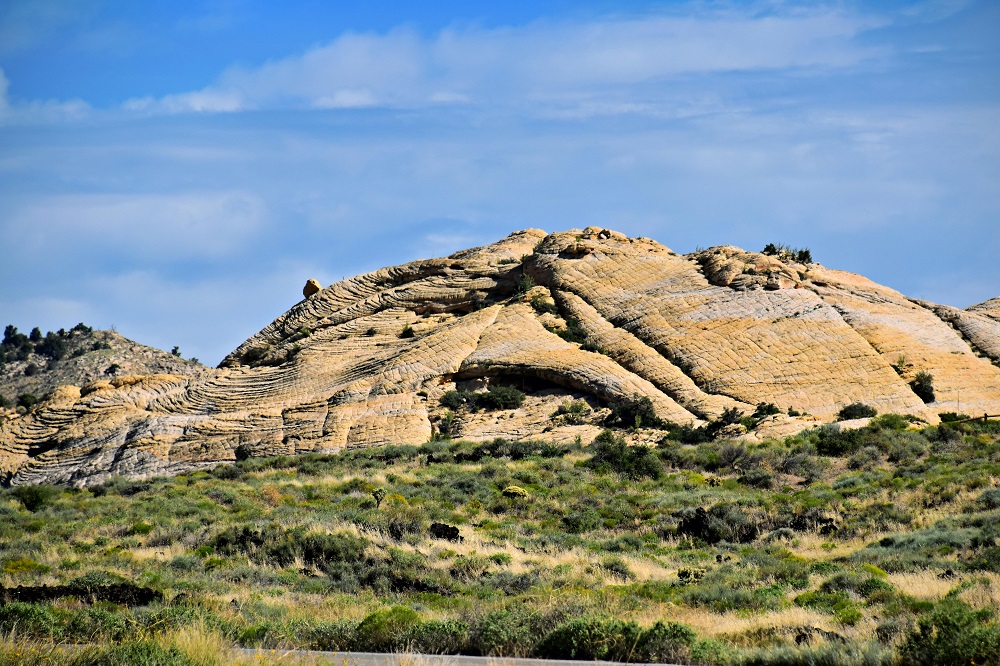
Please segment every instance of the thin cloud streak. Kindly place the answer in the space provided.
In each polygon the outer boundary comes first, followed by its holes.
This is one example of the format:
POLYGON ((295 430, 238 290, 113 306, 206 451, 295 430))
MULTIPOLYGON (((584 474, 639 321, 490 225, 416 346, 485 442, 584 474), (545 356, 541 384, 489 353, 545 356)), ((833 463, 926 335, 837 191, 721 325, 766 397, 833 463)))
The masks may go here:
POLYGON ((192 258, 210 258, 231 255, 240 250, 263 226, 266 214, 265 206, 258 196, 243 192, 202 193, 189 192, 166 195, 130 194, 82 194, 54 196, 28 202, 12 210, 0 232, 8 246, 18 246, 24 254, 50 260, 54 256, 66 259, 78 255, 80 249, 99 239, 103 256, 114 255, 129 261, 180 261, 192 258))
POLYGON ((883 20, 824 9, 778 16, 709 14, 696 18, 662 16, 577 23, 537 22, 520 28, 448 28, 427 39, 404 27, 383 34, 349 33, 301 55, 273 61, 256 68, 230 68, 215 83, 199 91, 126 101, 126 110, 144 112, 227 112, 272 108, 318 108, 417 107, 445 104, 503 104, 592 98, 598 93, 681 75, 776 69, 844 68, 889 56, 885 47, 861 46, 853 40, 860 33, 884 24, 883 20))

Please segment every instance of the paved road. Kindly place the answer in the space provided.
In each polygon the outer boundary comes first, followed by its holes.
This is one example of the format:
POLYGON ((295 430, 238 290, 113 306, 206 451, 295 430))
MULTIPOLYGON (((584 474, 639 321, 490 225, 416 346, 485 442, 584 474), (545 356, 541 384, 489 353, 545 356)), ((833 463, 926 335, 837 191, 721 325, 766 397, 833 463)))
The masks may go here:
POLYGON ((309 664, 343 666, 620 666, 622 662, 535 659, 529 658, 484 657, 457 655, 435 655, 392 653, 327 652, 303 650, 292 650, 240 649, 239 652, 262 661, 295 664, 309 664))

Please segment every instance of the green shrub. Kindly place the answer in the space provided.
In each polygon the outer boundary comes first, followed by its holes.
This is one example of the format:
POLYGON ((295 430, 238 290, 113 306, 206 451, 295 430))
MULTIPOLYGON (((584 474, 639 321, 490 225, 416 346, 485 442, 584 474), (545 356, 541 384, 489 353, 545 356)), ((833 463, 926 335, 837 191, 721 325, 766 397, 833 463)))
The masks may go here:
POLYGON ((530 300, 530 304, 535 311, 540 314, 550 313, 551 314, 555 314, 559 311, 557 307, 544 293, 536 293, 530 300))
POLYGON ((522 273, 517 279, 515 286, 515 297, 521 298, 537 284, 531 276, 522 273))
POLYGON ((135 535, 144 536, 149 534, 154 530, 154 525, 144 522, 139 522, 133 524, 128 531, 128 535, 135 535))
POLYGON ((447 391, 439 400, 440 404, 450 410, 456 411, 465 406, 470 408, 474 408, 476 403, 476 394, 470 391, 462 390, 447 391))
POLYGON ((612 402, 610 406, 611 412, 605 421, 606 425, 628 428, 661 428, 666 425, 657 415, 651 400, 648 396, 633 395, 632 397, 628 397, 612 402))
POLYGON ((525 399, 525 394, 514 387, 503 385, 490 385, 485 394, 478 394, 478 402, 485 408, 489 410, 501 410, 514 409, 520 407, 523 403, 525 399))
POLYGON ((558 626, 543 637, 536 647, 535 652, 540 658, 560 659, 629 661, 639 641, 641 631, 637 623, 618 620, 583 617, 568 621, 558 626))
POLYGON ((509 656, 526 654, 537 639, 536 634, 530 622, 529 609, 515 609, 494 610, 479 618, 471 627, 469 641, 469 650, 474 654, 485 656, 509 656))
POLYGON ((680 519, 677 529, 678 534, 694 537, 711 544, 723 541, 734 543, 748 543, 756 539, 759 534, 759 526, 756 517, 739 506, 730 503, 722 502, 706 510, 699 508, 693 509, 688 507, 677 511, 675 515, 680 519))
POLYGON ((34 394, 28 393, 19 394, 17 401, 17 405, 25 409, 30 410, 40 401, 34 394))
POLYGON ((286 566, 298 560, 308 565, 323 567, 337 563, 357 563, 362 562, 366 541, 348 534, 307 534, 301 529, 284 531, 275 524, 261 528, 232 526, 220 533, 208 544, 214 547, 215 551, 223 555, 243 554, 259 562, 282 566, 286 566))
POLYGON ((571 425, 580 425, 584 423, 591 410, 588 404, 583 400, 564 401, 552 416, 556 418, 561 417, 564 422, 571 425))
POLYGON ((774 484, 774 480, 773 475, 766 470, 761 468, 757 468, 749 470, 738 477, 738 482, 750 487, 765 489, 771 489, 774 484))
POLYGON ((985 548, 974 557, 967 561, 966 565, 970 570, 989 571, 996 573, 1000 573, 1000 546, 990 546, 985 548))
POLYGON ((441 405, 455 412, 463 407, 473 410, 481 408, 489 410, 500 410, 513 409, 521 406, 525 399, 524 393, 513 387, 504 385, 490 385, 485 393, 478 393, 466 390, 447 391, 440 400, 441 405))
POLYGON ((843 572, 837 574, 820 585, 819 589, 821 593, 852 592, 861 596, 867 600, 880 593, 894 592, 895 588, 889 583, 878 576, 873 575, 865 576, 843 572))
POLYGON ((74 659, 74 664, 100 666, 131 666, 137 664, 145 666, 197 666, 198 662, 192 659, 175 645, 167 647, 151 639, 129 640, 122 643, 85 648, 84 652, 74 659))
POLYGON ((813 260, 811 254, 811 250, 807 248, 793 248, 787 245, 781 244, 768 243, 761 252, 763 255, 774 256, 786 261, 795 261, 805 264, 811 264, 813 260))
MULTIPOLYGON (((892 652, 876 643, 868 644, 855 644, 838 641, 824 643, 814 647, 796 647, 783 645, 758 649, 744 653, 735 663, 741 666, 891 666, 895 663, 892 652)), ((914 666, 919 662, 913 662, 914 666)))
POLYGON ((469 639, 470 627, 466 622, 454 620, 430 620, 416 625, 411 628, 407 636, 407 648, 422 654, 431 654, 452 655, 466 652, 469 639))
POLYGON ((548 329, 564 340, 568 342, 584 345, 587 343, 587 335, 584 329, 576 319, 567 318, 565 328, 560 329, 550 328, 548 329))
POLYGON ((689 663, 692 648, 695 644, 697 636, 693 630, 685 625, 679 623, 658 621, 650 628, 642 632, 633 655, 633 661, 661 663, 689 663))
POLYGON ((910 382, 910 387, 917 396, 921 398, 924 403, 931 403, 935 401, 935 394, 933 384, 933 375, 925 371, 919 371, 916 375, 913 381, 910 382))
POLYGON ((41 574, 48 573, 51 568, 28 557, 16 557, 12 558, 4 559, 0 571, 8 575, 41 574))
POLYGON ((622 579, 627 581, 634 579, 634 574, 625 561, 618 557, 606 557, 601 563, 601 568, 622 579))
POLYGON ((362 620, 356 631, 356 649, 374 652, 388 652, 401 651, 407 648, 406 641, 407 636, 420 622, 419 614, 409 608, 394 605, 394 607, 373 612, 362 620))
POLYGON ((54 361, 59 360, 65 356, 67 349, 67 344, 64 339, 56 334, 49 332, 42 341, 36 344, 35 348, 35 352, 54 361))
POLYGON ((37 604, 21 602, 7 602, 0 605, 0 634, 7 635, 15 634, 31 636, 37 638, 59 636, 66 617, 67 613, 44 604, 37 604))
POLYGON ((662 465, 653 450, 643 446, 629 446, 622 437, 616 436, 612 430, 604 430, 592 443, 590 449, 593 453, 592 457, 586 462, 587 466, 599 471, 610 471, 634 480, 645 478, 659 479, 663 473, 662 465))
POLYGON ((878 430, 905 430, 909 427, 910 422, 905 416, 891 413, 875 417, 866 427, 878 430))
POLYGON ((781 413, 781 409, 772 403, 761 402, 756 405, 755 411, 752 415, 752 418, 757 419, 764 418, 771 415, 775 415, 781 413))
POLYGON ((733 611, 756 611, 773 610, 781 607, 783 597, 779 590, 767 588, 749 589, 734 586, 731 581, 718 581, 704 582, 698 585, 687 588, 682 597, 684 601, 693 606, 709 608, 715 612, 722 613, 733 611))
POLYGON ((952 597, 943 600, 935 606, 932 612, 919 618, 915 629, 909 633, 899 651, 902 662, 925 666, 942 666, 982 664, 995 664, 1000 651, 1000 626, 991 621, 991 612, 987 610, 975 611, 959 599, 952 597))
POLYGON ((833 424, 815 430, 817 438, 816 447, 817 454, 832 456, 840 456, 854 452, 862 448, 866 443, 865 431, 858 429, 841 429, 839 425, 833 424))
POLYGON ((337 652, 355 650, 358 621, 340 619, 330 622, 325 622, 314 625, 308 631, 306 636, 308 646, 312 649, 337 652))
POLYGON ((856 402, 843 407, 838 414, 838 420, 849 420, 874 417, 879 413, 875 408, 860 402, 856 402))
POLYGON ((989 510, 1000 509, 1000 488, 991 488, 981 493, 976 503, 982 510, 989 510))
POLYGON ((580 534, 591 531, 603 526, 603 520, 600 514, 592 508, 588 507, 571 511, 566 515, 562 517, 561 521, 566 530, 573 534, 580 534))
POLYGON ((26 510, 35 512, 44 507, 60 494, 60 490, 54 486, 41 484, 43 485, 25 485, 15 487, 10 493, 20 501, 26 510))

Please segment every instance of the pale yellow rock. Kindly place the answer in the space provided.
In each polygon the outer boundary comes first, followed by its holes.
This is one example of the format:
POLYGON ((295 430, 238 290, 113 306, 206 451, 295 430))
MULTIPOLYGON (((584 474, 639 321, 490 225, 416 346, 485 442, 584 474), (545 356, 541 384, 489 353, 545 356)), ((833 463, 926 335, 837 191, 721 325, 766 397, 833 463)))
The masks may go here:
MULTIPOLYGON (((518 232, 490 245, 357 276, 316 291, 234 350, 217 369, 198 369, 190 375, 128 375, 59 389, 27 415, 8 417, 0 428, 0 472, 14 484, 44 482, 90 485, 116 474, 138 477, 181 472, 233 460, 238 446, 256 455, 292 454, 391 443, 423 443, 446 422, 440 397, 457 387, 481 391, 498 383, 512 384, 528 393, 519 409, 456 414, 452 432, 471 439, 505 438, 590 441, 600 430, 609 402, 637 395, 649 398, 662 419, 697 426, 733 407, 748 414, 761 401, 810 413, 808 417, 772 416, 744 437, 784 436, 831 420, 847 403, 865 402, 885 412, 911 413, 934 423, 940 411, 955 411, 1000 413, 1000 300, 961 310, 912 300, 856 275, 722 246, 682 257, 659 243, 598 227, 552 234, 535 229, 518 232), (932 373, 938 402, 925 406, 908 385, 919 370, 932 373), (587 416, 572 424, 554 415, 568 399, 588 402, 587 416), (537 285, 525 294, 517 292, 526 274, 537 285)), ((635 443, 653 444, 660 433, 644 430, 630 436, 635 443)))
POLYGON ((969 307, 967 311, 979 313, 990 317, 994 319, 1000 320, 1000 296, 969 307))
POLYGON ((313 278, 307 279, 307 281, 303 289, 303 297, 308 298, 321 291, 322 290, 322 286, 319 281, 313 278))

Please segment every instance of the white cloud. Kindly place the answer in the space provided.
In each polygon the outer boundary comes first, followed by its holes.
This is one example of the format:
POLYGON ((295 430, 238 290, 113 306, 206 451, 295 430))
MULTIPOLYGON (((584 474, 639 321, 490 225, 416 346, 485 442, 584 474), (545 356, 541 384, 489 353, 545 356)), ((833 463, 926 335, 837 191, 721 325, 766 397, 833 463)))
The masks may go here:
POLYGON ((402 27, 383 34, 347 33, 304 54, 272 61, 256 68, 233 67, 222 74, 217 81, 203 90, 126 102, 126 109, 151 112, 230 111, 277 107, 329 108, 406 107, 473 102, 483 104, 585 101, 621 95, 621 88, 681 75, 783 68, 824 68, 849 66, 884 55, 883 51, 854 43, 854 36, 879 24, 877 20, 823 8, 763 16, 746 13, 708 13, 693 18, 656 15, 640 18, 557 23, 539 22, 516 28, 450 28, 428 38, 402 27))
POLYGON ((35 101, 20 104, 12 103, 9 97, 9 81, 6 76, 4 70, 0 67, 0 125, 13 125, 40 124, 81 118, 89 112, 90 108, 86 103, 81 100, 76 99, 63 102, 53 101, 35 101))

